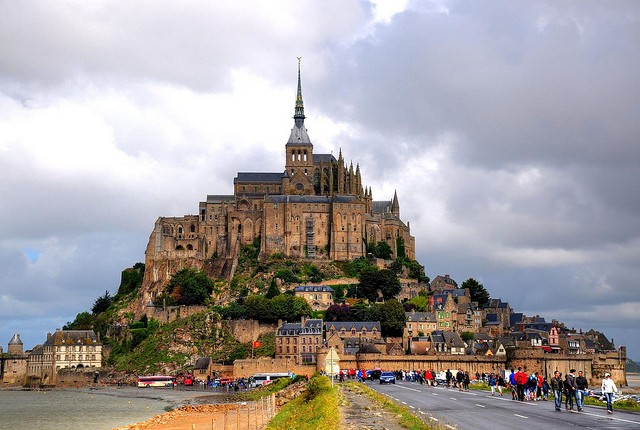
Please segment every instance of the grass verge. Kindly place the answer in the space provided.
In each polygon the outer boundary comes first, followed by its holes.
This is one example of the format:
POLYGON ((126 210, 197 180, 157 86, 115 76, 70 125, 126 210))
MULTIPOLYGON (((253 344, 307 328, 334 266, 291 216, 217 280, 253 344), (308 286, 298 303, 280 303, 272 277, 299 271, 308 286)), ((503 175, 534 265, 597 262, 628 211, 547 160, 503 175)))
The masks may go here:
POLYGON ((329 378, 318 374, 311 378, 306 392, 287 403, 271 421, 266 428, 270 430, 339 430, 341 427, 339 407, 340 401, 340 394, 337 386, 332 387, 329 378))

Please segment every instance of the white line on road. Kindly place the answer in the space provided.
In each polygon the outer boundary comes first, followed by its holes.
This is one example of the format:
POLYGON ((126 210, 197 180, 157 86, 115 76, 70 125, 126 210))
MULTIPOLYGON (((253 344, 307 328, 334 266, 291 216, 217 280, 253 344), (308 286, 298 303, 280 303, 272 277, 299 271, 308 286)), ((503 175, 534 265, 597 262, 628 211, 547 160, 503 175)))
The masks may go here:
POLYGON ((516 414, 513 415, 521 418, 528 419, 528 418, 529 417, 525 416, 522 415, 516 414))
POLYGON ((450 429, 455 429, 457 428, 450 425, 449 426, 448 424, 444 426, 450 429))
POLYGON ((450 397, 451 400, 457 400, 457 398, 450 397))
POLYGON ((609 419, 623 422, 636 424, 640 424, 640 421, 633 421, 615 417, 610 415, 605 415, 592 413, 586 412, 580 412, 580 415, 587 415, 597 417, 605 417, 609 419))
POLYGON ((401 401, 402 404, 407 405, 407 403, 403 401, 401 401))
POLYGON ((413 409, 415 409, 415 406, 411 405, 409 407, 413 409))
POLYGON ((485 408, 486 406, 478 404, 475 405, 482 408, 485 408))
POLYGON ((437 418, 433 417, 430 416, 429 419, 437 422, 439 421, 437 418))

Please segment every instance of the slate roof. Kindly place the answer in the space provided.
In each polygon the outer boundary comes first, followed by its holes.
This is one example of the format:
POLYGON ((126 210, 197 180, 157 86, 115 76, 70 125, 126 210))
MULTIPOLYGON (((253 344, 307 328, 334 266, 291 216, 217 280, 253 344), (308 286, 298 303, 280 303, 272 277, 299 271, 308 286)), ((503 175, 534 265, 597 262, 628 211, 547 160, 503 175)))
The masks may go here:
POLYGON ((437 321, 434 314, 431 312, 405 312, 405 317, 407 322, 435 322, 437 321))
POLYGON ((302 285, 294 287, 294 292, 328 292, 333 293, 334 291, 331 287, 322 285, 320 286, 302 285))
POLYGON ((197 358, 194 368, 194 370, 205 370, 209 368, 210 363, 211 359, 208 357, 197 358))
POLYGON ((281 183, 281 181, 284 176, 283 172, 274 173, 260 172, 238 172, 237 176, 234 180, 234 184, 237 183, 254 183, 258 182, 263 183, 281 183))
POLYGON ((44 345, 49 346, 65 345, 88 344, 97 344, 98 342, 96 334, 93 330, 57 330, 50 338, 45 341, 44 345))
POLYGON ((380 321, 370 322, 336 322, 327 322, 326 325, 328 331, 331 326, 335 327, 336 331, 341 331, 343 328, 347 331, 351 331, 354 327, 358 331, 362 331, 363 328, 367 330, 367 331, 371 331, 375 328, 378 332, 381 330, 380 321))
POLYGON ((271 196, 265 196, 265 202, 282 203, 322 203, 326 204, 337 203, 352 203, 357 201, 355 196, 346 195, 332 196, 298 195, 269 195, 271 196))
POLYGON ((314 164, 322 162, 322 163, 326 163, 330 162, 337 163, 337 161, 333 154, 315 154, 314 152, 313 157, 314 164))
POLYGON ((17 333, 15 333, 9 342, 9 345, 13 345, 14 344, 19 345, 23 345, 23 343, 20 338, 20 335, 17 333))
POLYGON ((509 317, 509 322, 510 326, 513 326, 518 323, 522 322, 522 321, 524 314, 522 313, 511 313, 509 317))
POLYGON ((306 319, 303 325, 301 322, 295 323, 283 323, 278 329, 278 335, 284 336, 285 335, 292 336, 296 336, 301 333, 306 334, 317 334, 322 333, 323 321, 320 319, 306 319))
POLYGON ((235 200, 235 196, 233 195, 207 195, 207 199, 206 202, 209 203, 234 202, 235 200))
POLYGON ((303 127, 299 127, 295 126, 292 128, 290 136, 288 140, 287 145, 298 145, 311 146, 311 142, 307 132, 306 127, 302 126, 303 127))
POLYGON ((389 201, 373 201, 372 204, 372 209, 373 213, 391 213, 392 200, 387 200, 389 201))

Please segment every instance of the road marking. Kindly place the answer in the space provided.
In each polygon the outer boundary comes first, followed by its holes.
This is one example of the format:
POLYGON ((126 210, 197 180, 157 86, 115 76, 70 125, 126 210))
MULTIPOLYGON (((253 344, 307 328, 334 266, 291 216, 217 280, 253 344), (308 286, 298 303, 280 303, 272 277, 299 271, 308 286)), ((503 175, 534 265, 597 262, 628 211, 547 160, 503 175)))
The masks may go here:
POLYGON ((415 409, 415 406, 411 405, 409 407, 413 409, 415 409))
POLYGON ((528 418, 529 417, 525 416, 522 415, 516 414, 513 415, 521 418, 528 419, 528 418))
POLYGON ((447 424, 447 425, 444 426, 450 429, 454 429, 454 430, 457 428, 450 425, 447 424))
POLYGON ((437 396, 439 395, 436 393, 432 393, 432 395, 437 396))
POLYGON ((423 415, 427 415, 426 414, 425 412, 420 410, 419 413, 423 415))
POLYGON ((457 402, 457 398, 450 397, 451 400, 456 400, 457 402))
POLYGON ((580 412, 581 415, 587 415, 596 417, 607 418, 609 419, 623 422, 636 424, 640 424, 640 421, 633 421, 620 418, 617 418, 611 415, 604 415, 586 412, 580 412))
POLYGON ((407 405, 407 403, 403 401, 401 401, 402 404, 407 405))
POLYGON ((439 421, 437 418, 433 417, 430 416, 429 419, 437 422, 439 421))
POLYGON ((475 405, 482 408, 485 408, 486 406, 478 404, 475 405))

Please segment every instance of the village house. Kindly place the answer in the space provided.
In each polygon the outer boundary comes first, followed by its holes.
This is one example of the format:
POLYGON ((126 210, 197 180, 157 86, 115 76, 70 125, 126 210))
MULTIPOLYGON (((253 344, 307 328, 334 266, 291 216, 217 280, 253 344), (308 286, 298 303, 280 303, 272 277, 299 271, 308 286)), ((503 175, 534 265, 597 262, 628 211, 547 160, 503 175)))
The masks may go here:
POLYGON ((304 319, 300 322, 296 323, 284 323, 278 327, 276 334, 276 349, 275 358, 294 359, 296 363, 305 364, 317 363, 317 351, 323 344, 323 321, 320 319, 304 319))
POLYGON ((332 287, 321 285, 317 286, 311 285, 302 285, 294 287, 294 292, 295 296, 304 298, 314 311, 327 310, 333 303, 334 291, 332 287))

